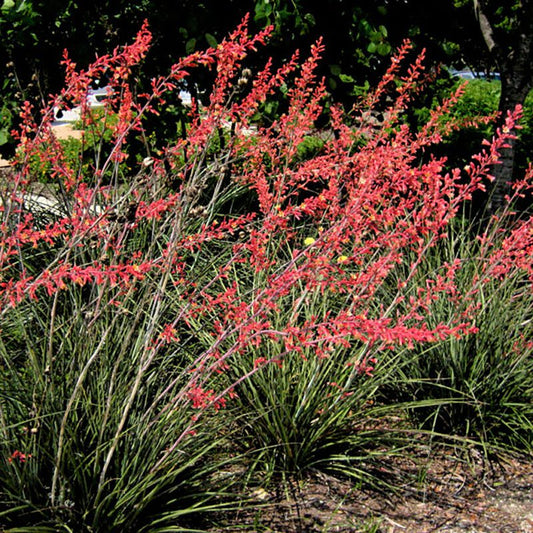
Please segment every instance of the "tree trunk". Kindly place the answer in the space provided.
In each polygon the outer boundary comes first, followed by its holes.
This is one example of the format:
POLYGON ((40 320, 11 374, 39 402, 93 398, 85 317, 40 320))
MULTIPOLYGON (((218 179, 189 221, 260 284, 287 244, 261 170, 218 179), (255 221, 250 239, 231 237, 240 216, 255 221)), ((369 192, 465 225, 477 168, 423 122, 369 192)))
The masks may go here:
MULTIPOLYGON (((521 0, 517 26, 507 33, 505 42, 500 42, 494 31, 487 9, 486 0, 474 0, 474 8, 483 38, 490 53, 493 57, 499 70, 501 78, 501 93, 499 107, 500 116, 496 126, 500 127, 504 124, 508 112, 523 104, 533 84, 532 58, 533 50, 533 0, 521 0)), ((505 196, 509 194, 514 176, 514 160, 516 144, 516 140, 510 140, 508 148, 503 149, 500 157, 501 163, 495 166, 493 170, 494 181, 488 206, 489 213, 494 213, 505 206, 505 196)))
MULTIPOLYGON (((503 126, 508 112, 514 110, 517 105, 523 105, 531 87, 531 77, 530 73, 524 73, 517 63, 504 67, 500 67, 501 83, 501 93, 499 107, 500 116, 497 123, 498 128, 503 126)), ((505 206, 505 196, 511 192, 511 185, 514 178, 514 162, 517 140, 515 139, 509 139, 507 148, 502 149, 500 157, 500 164, 495 165, 492 173, 495 178, 492 187, 488 208, 490 213, 494 213, 505 206)))

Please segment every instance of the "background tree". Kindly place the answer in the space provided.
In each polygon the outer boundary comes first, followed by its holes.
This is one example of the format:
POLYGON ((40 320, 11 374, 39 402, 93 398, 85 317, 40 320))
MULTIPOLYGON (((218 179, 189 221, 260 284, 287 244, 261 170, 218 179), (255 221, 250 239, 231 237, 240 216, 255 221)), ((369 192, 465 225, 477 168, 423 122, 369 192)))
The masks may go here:
MULTIPOLYGON (((321 69, 335 98, 346 100, 379 77, 382 71, 381 64, 388 56, 395 43, 391 45, 386 24, 386 1, 370 5, 339 0, 291 0, 226 0, 222 2, 215 0, 194 1, 190 0, 141 0, 133 3, 123 0, 94 0, 90 3, 73 0, 4 0, 0 10, 0 40, 5 60, 0 66, 0 78, 5 80, 1 89, 0 150, 8 148, 9 133, 17 114, 17 103, 25 99, 35 100, 46 99, 48 94, 58 91, 62 85, 63 70, 60 64, 64 48, 68 50, 72 59, 81 65, 88 64, 94 57, 130 40, 146 18, 149 22, 155 40, 149 56, 138 72, 140 79, 148 79, 156 72, 161 73, 178 58, 195 50, 215 45, 236 26, 246 13, 252 13, 254 31, 271 23, 277 28, 267 52, 280 62, 298 48, 304 53, 321 35, 327 47, 321 69)), ((255 61, 260 65, 265 58, 260 51, 255 61)), ((176 102, 169 102, 171 109, 176 102)))
MULTIPOLYGON (((502 4, 491 0, 472 0, 473 7, 483 39, 491 57, 500 73, 501 81, 501 94, 499 108, 502 121, 507 113, 518 105, 523 105, 527 96, 533 85, 533 72, 531 63, 533 59, 533 2, 529 0, 519 0, 502 4)), ((502 155, 501 165, 496 168, 494 173, 496 178, 492 203, 492 208, 497 209, 503 205, 504 197, 508 192, 509 186, 509 181, 513 176, 513 167, 516 141, 512 140, 509 146, 502 155)))
MULTIPOLYGON (((389 0, 387 4, 389 16, 398 23, 388 25, 392 38, 397 37, 395 32, 407 30, 418 45, 428 47, 430 60, 445 62, 447 66, 468 67, 474 72, 488 73, 498 72, 501 79, 501 90, 498 108, 500 112, 499 127, 503 124, 506 114, 518 105, 523 105, 533 83, 533 72, 531 67, 533 56, 533 0, 511 0, 504 2, 497 0, 462 0, 435 2, 430 5, 423 0, 389 0)), ((514 174, 513 170, 517 145, 516 141, 511 141, 509 147, 503 151, 501 161, 493 170, 495 182, 489 207, 493 212, 501 207, 514 174)))
POLYGON ((138 74, 146 79, 153 75, 162 72, 179 58, 196 49, 214 45, 238 24, 246 12, 253 11, 254 2, 231 0, 220 2, 209 0, 199 2, 190 0, 141 0, 134 2, 123 0, 95 0, 88 2, 69 0, 4 0, 0 0, 0 39, 3 60, 0 65, 0 79, 4 80, 0 89, 0 149, 7 155, 10 145, 9 132, 16 120, 18 104, 25 99, 32 101, 46 100, 48 95, 62 88, 64 72, 61 63, 63 51, 67 49, 71 58, 81 66, 89 64, 97 54, 103 54, 126 42, 130 42, 144 20, 148 20, 155 40, 149 55, 138 74))
POLYGON ((323 59, 322 73, 326 76, 329 89, 337 99, 345 100, 379 78, 392 50, 404 40, 405 36, 391 42, 389 36, 386 0, 374 3, 357 2, 341 0, 293 0, 289 2, 285 0, 255 0, 255 20, 258 25, 271 24, 275 25, 274 45, 280 57, 285 57, 295 49, 308 47, 319 37, 323 37, 325 48, 323 59))

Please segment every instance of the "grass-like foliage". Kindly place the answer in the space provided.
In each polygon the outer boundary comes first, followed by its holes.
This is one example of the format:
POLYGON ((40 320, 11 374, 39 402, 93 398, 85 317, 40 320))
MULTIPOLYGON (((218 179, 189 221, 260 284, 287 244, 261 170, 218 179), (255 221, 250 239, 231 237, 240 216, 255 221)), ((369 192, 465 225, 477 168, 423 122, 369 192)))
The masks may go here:
POLYGON ((447 435, 464 436, 483 442, 487 448, 511 445, 519 449, 531 449, 533 442, 533 390, 530 376, 533 370, 532 343, 533 298, 527 273, 520 270, 509 271, 504 267, 505 275, 499 275, 502 265, 496 266, 496 256, 503 257, 501 229, 502 221, 494 219, 473 238, 473 227, 463 223, 450 226, 448 239, 432 250, 423 263, 418 275, 443 276, 442 266, 457 269, 455 292, 459 290, 464 296, 459 303, 453 293, 429 303, 428 310, 435 321, 469 313, 476 328, 475 334, 458 338, 450 337, 434 344, 405 351, 397 358, 393 374, 383 390, 393 402, 403 400, 426 429, 447 435))
MULTIPOLYGON (((298 476, 313 469, 338 472, 369 481, 370 474, 361 470, 361 457, 369 459, 372 454, 378 456, 385 443, 392 444, 394 436, 374 427, 364 427, 364 422, 383 416, 385 409, 373 403, 377 392, 392 370, 381 364, 377 372, 375 366, 377 362, 365 343, 340 344, 324 356, 317 357, 315 348, 311 346, 298 350, 286 350, 282 342, 270 342, 251 349, 234 363, 229 374, 235 379, 243 375, 250 375, 236 386, 237 397, 234 402, 239 430, 233 436, 247 456, 248 475, 253 480, 258 470, 261 474, 255 478, 265 485, 274 475, 283 478, 298 476)), ((314 315, 319 313, 325 316, 334 311, 339 298, 337 294, 324 294, 318 291, 299 291, 293 307, 287 311, 294 316, 296 312, 304 322, 312 320, 314 315)), ((291 320, 281 311, 276 319, 275 328, 291 320)), ((387 453, 392 453, 392 449, 387 447, 387 453)))
MULTIPOLYGON (((471 257, 458 253, 450 228, 473 193, 484 187, 520 113, 510 114, 504 127, 467 168, 446 172, 444 161, 430 156, 432 146, 455 126, 448 114, 461 90, 433 111, 426 125, 415 133, 402 123, 402 113, 423 81, 422 57, 405 66, 410 44, 402 46, 375 92, 348 111, 330 104, 330 126, 318 136, 313 124, 325 111, 326 90, 314 72, 323 48, 319 41, 303 61, 297 53, 276 70, 270 61, 257 74, 241 67, 247 55, 266 40, 271 28, 249 37, 245 21, 221 45, 179 60, 167 75, 153 79, 150 92, 138 93, 133 70, 148 52, 151 36, 145 25, 134 42, 80 70, 65 56, 65 88, 40 114, 26 105, 13 172, 1 183, 0 291, 0 525, 15 531, 172 531, 200 529, 198 517, 230 503, 225 497, 242 469, 226 464, 244 452, 249 477, 264 473, 290 475, 318 467, 364 477, 361 459, 376 452, 380 390, 401 372, 404 397, 418 380, 434 399, 434 390, 449 390, 453 403, 427 415, 456 431, 450 419, 464 418, 463 410, 476 414, 476 431, 486 436, 495 432, 530 443, 516 427, 525 428, 530 412, 524 408, 531 390, 529 321, 532 266, 533 220, 494 222, 494 230, 481 235, 471 257), (143 126, 196 69, 211 69, 215 81, 207 103, 194 102, 177 138, 146 142, 143 126), (50 127, 54 107, 81 105, 83 134, 78 165, 50 127), (94 115, 86 104, 89 85, 105 77, 110 87, 103 109, 94 115), (253 124, 264 103, 283 92, 283 113, 270 125, 253 124), (35 170, 39 160, 46 171, 46 197, 39 196, 35 170), (409 375, 405 357, 430 376, 409 375), (384 120, 378 122, 371 110, 379 109, 384 120), (499 324, 504 308, 510 319, 499 324)), ((528 192, 530 173, 514 187, 516 196, 528 192)), ((416 389, 412 401, 427 398, 416 389)))

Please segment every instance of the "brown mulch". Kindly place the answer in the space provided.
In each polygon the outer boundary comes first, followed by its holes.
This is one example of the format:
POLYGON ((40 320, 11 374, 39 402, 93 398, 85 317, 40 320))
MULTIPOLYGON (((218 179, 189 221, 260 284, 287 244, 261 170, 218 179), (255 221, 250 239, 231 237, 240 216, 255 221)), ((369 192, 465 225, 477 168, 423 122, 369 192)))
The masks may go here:
POLYGON ((450 453, 441 452, 437 457, 432 453, 431 459, 413 456, 388 459, 382 470, 396 490, 376 489, 355 486, 348 480, 324 474, 315 474, 297 486, 283 491, 257 488, 250 495, 254 502, 242 510, 228 517, 219 528, 210 530, 215 533, 224 531, 286 533, 350 532, 357 533, 431 533, 436 532, 459 533, 533 533, 533 462, 531 457, 510 457, 487 464, 477 450, 471 450, 466 457, 459 458, 450 453))

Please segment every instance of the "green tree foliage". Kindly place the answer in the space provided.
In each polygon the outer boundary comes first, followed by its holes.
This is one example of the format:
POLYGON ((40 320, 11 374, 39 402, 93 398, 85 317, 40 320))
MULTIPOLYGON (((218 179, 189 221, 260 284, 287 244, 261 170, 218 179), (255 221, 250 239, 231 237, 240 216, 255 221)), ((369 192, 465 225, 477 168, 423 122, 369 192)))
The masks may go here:
MULTIPOLYGON (((501 92, 498 108, 501 114, 500 125, 504 122, 506 114, 518 105, 523 105, 527 96, 533 85, 533 71, 531 67, 531 58, 533 54, 533 0, 512 0, 505 2, 497 0, 460 0, 428 3, 423 0, 389 0, 388 5, 392 20, 398 21, 396 27, 408 30, 418 44, 429 47, 431 58, 438 59, 451 66, 468 67, 475 72, 498 72, 501 78, 501 92)), ((515 175, 514 169, 515 145, 514 140, 502 154, 502 163, 493 169, 496 179, 490 210, 497 210, 503 203, 504 195, 508 192, 510 179, 515 175)))
POLYGON ((4 0, 0 10, 0 37, 5 59, 0 65, 0 78, 3 82, 0 93, 0 150, 8 151, 9 134, 18 113, 18 105, 25 99, 36 102, 46 100, 49 94, 59 91, 63 84, 64 74, 60 63, 65 49, 69 50, 69 56, 81 66, 92 62, 96 54, 101 55, 130 40, 146 18, 154 34, 154 45, 145 63, 139 67, 137 74, 146 81, 184 55, 198 49, 216 45, 224 35, 240 21, 246 12, 253 11, 254 1, 240 2, 236 0, 194 2, 190 0, 172 1, 141 0, 137 2, 101 0, 86 2, 71 0, 4 0))
POLYGON ((14 57, 18 47, 23 49, 35 46, 37 38, 33 30, 37 21, 37 15, 32 9, 31 4, 18 0, 4 0, 0 10, 0 38, 4 49, 3 60, 0 66, 1 91, 0 102, 0 147, 9 141, 9 131, 13 124, 13 116, 16 111, 15 98, 21 98, 28 88, 32 87, 31 78, 21 80, 15 68, 14 57))
MULTIPOLYGON (((60 64, 64 48, 78 64, 85 65, 94 59, 95 54, 103 54, 129 39, 147 18, 154 36, 154 45, 145 63, 139 67, 137 75, 147 82, 151 76, 172 64, 176 58, 208 46, 216 46, 227 32, 250 12, 254 30, 272 24, 276 27, 268 53, 276 58, 287 57, 295 48, 305 53, 321 35, 327 45, 321 74, 327 77, 329 88, 336 98, 348 100, 377 80, 382 72, 381 63, 404 37, 391 41, 388 28, 386 0, 371 5, 335 0, 291 0, 227 0, 223 2, 208 0, 198 2, 190 0, 141 0, 136 2, 101 0, 82 2, 75 0, 4 0, 0 13, 0 42, 4 43, 6 61, 0 65, 0 78, 5 80, 0 95, 2 118, 0 126, 0 151, 9 139, 8 133, 13 124, 18 105, 23 98, 35 101, 46 100, 48 94, 58 91, 62 84, 63 74, 60 64)), ((266 52, 255 59, 257 65, 263 65, 266 52)), ((179 102, 169 102, 169 109, 175 109, 179 102)), ((203 86, 210 86, 207 77, 203 86)))
MULTIPOLYGON (((255 6, 255 19, 258 24, 273 24, 276 29, 275 39, 277 47, 288 50, 309 45, 320 36, 324 38, 325 49, 323 74, 327 77, 329 89, 339 97, 351 96, 361 86, 367 86, 382 74, 381 66, 384 58, 389 58, 392 48, 386 23, 387 14, 386 1, 369 4, 339 0, 296 0, 289 2, 285 0, 257 0, 255 6)), ((394 43, 399 44, 402 38, 394 43)))

